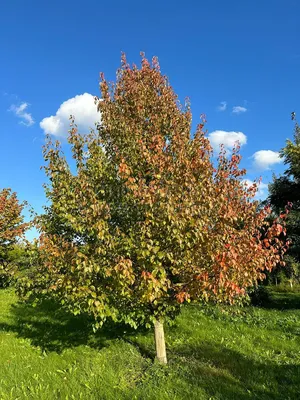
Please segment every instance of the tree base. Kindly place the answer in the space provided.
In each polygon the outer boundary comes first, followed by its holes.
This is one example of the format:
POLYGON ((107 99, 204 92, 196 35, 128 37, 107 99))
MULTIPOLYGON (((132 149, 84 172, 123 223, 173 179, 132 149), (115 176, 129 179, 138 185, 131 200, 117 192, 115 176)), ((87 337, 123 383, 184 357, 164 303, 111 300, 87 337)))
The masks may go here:
POLYGON ((164 331, 163 323, 159 321, 154 322, 155 333, 156 353, 156 357, 160 364, 167 364, 166 348, 165 344, 164 331))

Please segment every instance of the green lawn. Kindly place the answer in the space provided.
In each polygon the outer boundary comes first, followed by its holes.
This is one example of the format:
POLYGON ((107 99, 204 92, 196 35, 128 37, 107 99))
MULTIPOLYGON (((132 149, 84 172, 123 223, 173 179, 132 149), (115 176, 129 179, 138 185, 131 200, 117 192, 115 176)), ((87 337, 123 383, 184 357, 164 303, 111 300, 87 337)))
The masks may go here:
POLYGON ((76 399, 183 399, 187 400, 216 399, 300 399, 300 293, 273 293, 273 299, 268 308, 249 308, 231 311, 212 308, 202 309, 192 306, 186 307, 174 326, 166 329, 169 364, 166 368, 154 362, 154 345, 152 332, 135 332, 120 326, 107 327, 94 335, 88 320, 71 316, 46 303, 42 306, 34 308, 19 303, 12 290, 0 290, 0 399, 35 399, 39 400, 76 399))

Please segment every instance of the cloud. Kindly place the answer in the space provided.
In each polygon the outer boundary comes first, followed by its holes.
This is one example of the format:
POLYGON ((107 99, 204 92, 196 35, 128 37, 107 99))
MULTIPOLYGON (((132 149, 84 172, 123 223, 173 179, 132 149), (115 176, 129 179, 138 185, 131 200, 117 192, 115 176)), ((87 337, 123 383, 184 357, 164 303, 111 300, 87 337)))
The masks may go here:
POLYGON ((28 103, 24 102, 19 106, 14 105, 16 104, 12 104, 10 108, 9 107, 9 111, 12 111, 17 117, 21 119, 21 120, 19 123, 24 125, 28 127, 32 126, 35 122, 31 114, 27 112, 26 111, 29 105, 28 103))
POLYGON ((212 146, 215 150, 219 150, 220 145, 223 144, 226 150, 232 150, 232 149, 237 142, 239 142, 240 146, 245 145, 247 142, 247 138, 245 134, 241 132, 229 131, 216 130, 209 134, 208 137, 212 146))
POLYGON ((78 95, 63 102, 58 109, 55 115, 44 118, 40 123, 40 127, 44 130, 45 134, 49 134, 60 137, 64 137, 67 136, 70 125, 69 119, 71 114, 75 117, 75 121, 81 133, 86 133, 98 123, 100 122, 100 114, 97 110, 97 105, 95 105, 94 96, 88 93, 83 93, 85 94, 78 95))
POLYGON ((218 111, 225 111, 227 107, 227 103, 226 101, 222 101, 218 107, 217 108, 218 111))
POLYGON ((232 110, 232 113, 237 114, 245 113, 247 110, 247 108, 242 106, 234 106, 232 110))
MULTIPOLYGON (((268 184, 266 184, 262 182, 261 181, 258 185, 258 189, 254 198, 254 199, 259 200, 265 200, 268 195, 268 184)), ((254 181, 253 181, 249 179, 244 179, 243 182, 244 183, 246 187, 248 187, 253 185, 254 181)))
POLYGON ((259 169, 266 170, 270 169, 271 166, 282 162, 283 161, 280 157, 278 152, 276 152, 269 150, 262 150, 255 152, 252 157, 254 159, 253 163, 255 167, 259 169))

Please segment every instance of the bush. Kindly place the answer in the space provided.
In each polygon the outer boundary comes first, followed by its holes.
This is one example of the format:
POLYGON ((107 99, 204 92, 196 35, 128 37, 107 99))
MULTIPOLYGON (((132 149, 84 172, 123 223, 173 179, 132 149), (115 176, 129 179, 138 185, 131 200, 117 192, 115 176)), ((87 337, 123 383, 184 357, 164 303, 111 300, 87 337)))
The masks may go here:
POLYGON ((267 286, 259 285, 255 287, 250 289, 248 293, 249 295, 250 301, 253 306, 262 306, 266 304, 270 301, 270 296, 267 288, 265 287, 267 286))
POLYGON ((12 264, 6 261, 7 260, 0 259, 0 288, 4 288, 9 286, 13 283, 15 275, 16 269, 15 265, 12 264))

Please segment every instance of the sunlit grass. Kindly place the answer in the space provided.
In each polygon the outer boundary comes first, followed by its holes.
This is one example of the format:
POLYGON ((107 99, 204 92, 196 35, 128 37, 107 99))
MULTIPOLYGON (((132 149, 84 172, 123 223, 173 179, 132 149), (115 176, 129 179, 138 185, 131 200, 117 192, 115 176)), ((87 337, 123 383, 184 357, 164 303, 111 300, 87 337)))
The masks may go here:
POLYGON ((268 308, 227 309, 186 307, 178 318, 174 326, 166 329, 169 364, 166 368, 154 362, 154 344, 152 332, 133 331, 123 326, 109 326, 94 335, 89 319, 81 317, 74 317, 58 309, 51 302, 35 308, 19 303, 12 290, 0 290, 0 399, 34 399, 38 400, 75 399, 215 399, 299 399, 300 388, 300 293, 274 293, 268 308))

